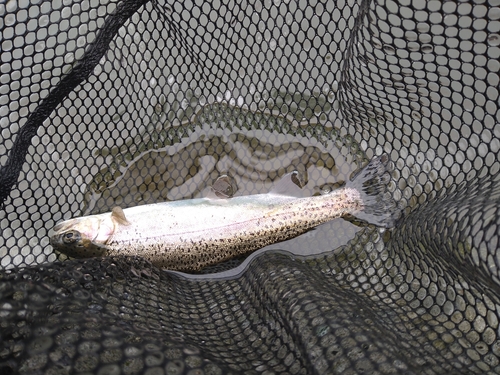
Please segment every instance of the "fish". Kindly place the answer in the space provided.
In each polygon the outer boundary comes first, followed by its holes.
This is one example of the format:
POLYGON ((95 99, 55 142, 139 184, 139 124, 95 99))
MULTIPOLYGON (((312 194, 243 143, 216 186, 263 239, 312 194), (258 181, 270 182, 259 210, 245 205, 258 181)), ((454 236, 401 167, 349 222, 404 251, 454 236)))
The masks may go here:
POLYGON ((142 256, 158 267, 183 272, 197 272, 204 268, 236 257, 245 255, 271 244, 290 239, 312 230, 319 225, 339 217, 352 216, 357 219, 384 228, 393 228, 399 215, 397 205, 388 189, 390 175, 387 167, 389 159, 387 155, 375 157, 352 180, 348 180, 344 186, 322 195, 301 197, 296 171, 284 176, 269 193, 224 198, 211 196, 200 198, 165 202, 125 208, 116 207, 110 212, 70 219, 55 225, 49 241, 55 250, 74 258, 84 258, 110 256, 142 256))

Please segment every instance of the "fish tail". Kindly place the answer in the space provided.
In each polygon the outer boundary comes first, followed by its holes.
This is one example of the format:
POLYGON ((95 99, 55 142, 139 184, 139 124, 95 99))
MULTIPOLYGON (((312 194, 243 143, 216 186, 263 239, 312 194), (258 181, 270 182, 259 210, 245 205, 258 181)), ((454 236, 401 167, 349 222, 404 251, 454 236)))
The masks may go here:
POLYGON ((364 168, 350 181, 346 182, 346 188, 351 188, 357 190, 363 203, 363 209, 354 213, 356 217, 371 224, 387 228, 393 227, 400 215, 400 211, 390 192, 388 190, 388 184, 390 180, 390 175, 387 167, 389 160, 388 154, 373 158, 368 165, 364 168))

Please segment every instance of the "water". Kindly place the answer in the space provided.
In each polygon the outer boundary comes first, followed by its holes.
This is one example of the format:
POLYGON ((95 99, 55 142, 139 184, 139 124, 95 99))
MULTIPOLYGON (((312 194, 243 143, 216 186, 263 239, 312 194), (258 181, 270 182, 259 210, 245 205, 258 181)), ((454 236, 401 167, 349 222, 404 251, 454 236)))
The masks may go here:
MULTIPOLYGON (((231 177, 235 196, 265 193, 271 190, 274 183, 287 173, 297 170, 303 182, 303 196, 323 194, 342 185, 363 162, 363 154, 351 139, 339 136, 336 129, 305 121, 301 123, 289 118, 275 115, 270 111, 252 111, 221 103, 202 106, 191 120, 177 126, 172 126, 161 113, 146 131, 121 148, 101 149, 93 156, 103 158, 108 166, 99 171, 88 185, 85 195, 84 215, 109 211, 115 206, 126 207, 159 202, 204 197, 218 177, 226 175, 231 177)), ((330 251, 347 243, 360 228, 342 219, 336 219, 296 238, 269 246, 265 249, 283 249, 298 255, 306 256, 330 251)))

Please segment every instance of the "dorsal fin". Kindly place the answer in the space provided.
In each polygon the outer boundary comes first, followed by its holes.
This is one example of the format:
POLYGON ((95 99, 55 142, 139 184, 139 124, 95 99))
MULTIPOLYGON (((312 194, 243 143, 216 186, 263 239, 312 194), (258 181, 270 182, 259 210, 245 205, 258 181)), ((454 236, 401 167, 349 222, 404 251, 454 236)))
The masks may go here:
POLYGON ((118 206, 115 206, 112 210, 111 214, 112 220, 121 225, 125 225, 126 226, 130 225, 130 223, 126 218, 124 212, 122 208, 118 206))
POLYGON ((269 193, 271 194, 288 196, 297 197, 302 197, 303 193, 302 188, 302 182, 299 174, 296 170, 292 172, 287 174, 282 177, 274 186, 269 193))
POLYGON ((233 178, 228 174, 223 174, 216 179, 213 184, 211 188, 212 192, 218 197, 224 199, 233 197, 236 192, 237 188, 236 184, 233 178))
POLYGON ((205 198, 213 200, 220 200, 222 201, 228 199, 226 198, 225 198, 215 192, 212 187, 209 187, 202 192, 202 196, 205 198))

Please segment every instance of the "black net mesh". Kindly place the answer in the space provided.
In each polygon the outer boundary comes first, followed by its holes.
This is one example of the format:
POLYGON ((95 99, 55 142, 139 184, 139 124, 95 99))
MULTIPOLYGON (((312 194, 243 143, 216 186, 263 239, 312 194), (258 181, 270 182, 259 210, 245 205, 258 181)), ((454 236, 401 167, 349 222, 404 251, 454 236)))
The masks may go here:
POLYGON ((0 4, 0 232, 0 373, 45 374, 274 374, 467 374, 500 373, 499 315, 500 311, 500 108, 500 1, 307 1, 170 1, 123 0, 47 1, 9 0, 0 4), (209 269, 202 275, 188 275, 157 269, 139 257, 71 259, 53 251, 48 239, 49 230, 63 219, 147 203, 200 197, 219 175, 231 176, 237 196, 266 192, 281 175, 298 169, 309 196, 337 187, 375 155, 388 154, 392 163, 390 190, 402 210, 402 218, 388 230, 336 220, 298 238, 209 269))

